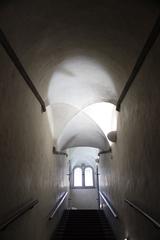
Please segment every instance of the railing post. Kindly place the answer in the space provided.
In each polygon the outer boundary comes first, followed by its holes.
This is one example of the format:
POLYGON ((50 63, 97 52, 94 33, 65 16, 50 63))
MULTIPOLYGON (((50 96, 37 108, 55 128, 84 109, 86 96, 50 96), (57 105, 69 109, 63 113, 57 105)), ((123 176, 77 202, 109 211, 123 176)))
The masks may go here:
POLYGON ((99 186, 99 174, 98 163, 96 163, 96 171, 97 185, 97 196, 98 194, 97 198, 98 204, 98 209, 100 209, 100 199, 99 186))

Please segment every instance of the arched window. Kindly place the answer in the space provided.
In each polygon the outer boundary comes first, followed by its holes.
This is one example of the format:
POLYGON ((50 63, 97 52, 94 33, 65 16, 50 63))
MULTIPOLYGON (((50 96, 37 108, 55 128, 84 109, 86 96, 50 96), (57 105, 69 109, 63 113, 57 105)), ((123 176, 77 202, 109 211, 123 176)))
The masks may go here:
POLYGON ((85 170, 84 174, 84 178, 85 182, 84 180, 85 187, 93 187, 94 186, 93 177, 93 169, 90 167, 86 167, 85 170))
POLYGON ((83 186, 82 177, 82 169, 80 167, 76 167, 74 170, 74 187, 82 187, 83 186))
POLYGON ((74 168, 73 173, 73 184, 72 186, 76 188, 93 188, 94 186, 94 171, 92 167, 83 165, 82 167, 78 166, 74 168))

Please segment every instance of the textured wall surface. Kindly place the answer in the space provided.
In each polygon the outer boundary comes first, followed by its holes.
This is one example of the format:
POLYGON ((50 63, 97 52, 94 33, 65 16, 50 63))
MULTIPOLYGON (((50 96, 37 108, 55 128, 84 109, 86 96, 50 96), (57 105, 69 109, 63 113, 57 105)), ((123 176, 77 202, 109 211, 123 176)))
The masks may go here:
POLYGON ((54 221, 50 222, 48 220, 48 214, 53 207, 60 193, 66 190, 68 185, 68 179, 66 175, 68 166, 67 160, 62 157, 59 157, 52 154, 53 140, 50 130, 47 113, 42 113, 40 106, 28 87, 8 58, 2 48, 0 50, 0 66, 1 70, 0 91, 1 112, 0 123, 0 210, 0 223, 2 222, 16 210, 31 199, 39 199, 39 204, 38 205, 19 219, 4 231, 0 233, 0 239, 5 240, 16 239, 14 240, 25 239, 23 240, 33 239, 37 240, 44 239, 49 239, 60 213, 55 217, 54 221))
POLYGON ((148 56, 142 68, 127 95, 121 107, 121 112, 119 113, 118 126, 117 142, 113 147, 112 157, 101 159, 100 168, 101 166, 101 189, 106 192, 113 205, 118 212, 120 217, 121 232, 122 232, 120 239, 123 239, 123 235, 127 236, 128 234, 130 240, 148 240, 152 239, 156 240, 160 239, 160 231, 151 223, 124 202, 125 198, 132 201, 158 221, 160 222, 160 204, 159 200, 160 196, 160 180, 159 171, 160 167, 159 156, 159 146, 160 132, 159 128, 160 110, 159 104, 160 102, 160 96, 159 92, 160 86, 160 70, 159 66, 160 52, 160 39, 158 39, 148 56))

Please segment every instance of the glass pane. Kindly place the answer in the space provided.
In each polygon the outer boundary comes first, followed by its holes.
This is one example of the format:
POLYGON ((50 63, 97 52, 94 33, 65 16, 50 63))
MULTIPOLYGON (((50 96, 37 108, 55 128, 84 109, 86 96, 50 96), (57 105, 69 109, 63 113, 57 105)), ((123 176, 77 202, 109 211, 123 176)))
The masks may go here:
POLYGON ((85 167, 85 185, 86 187, 90 187, 93 186, 93 171, 91 167, 87 167, 86 169, 85 167))
POLYGON ((82 185, 82 169, 80 168, 75 168, 74 171, 74 187, 81 187, 82 185))

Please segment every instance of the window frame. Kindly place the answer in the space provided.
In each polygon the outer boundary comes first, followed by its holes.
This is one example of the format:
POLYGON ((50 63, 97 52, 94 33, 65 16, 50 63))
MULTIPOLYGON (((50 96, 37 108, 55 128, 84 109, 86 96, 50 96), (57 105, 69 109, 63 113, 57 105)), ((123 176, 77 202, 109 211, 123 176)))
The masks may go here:
POLYGON ((94 169, 91 165, 87 165, 79 166, 81 165, 77 165, 73 168, 72 173, 72 183, 71 188, 74 189, 92 189, 96 188, 95 183, 95 173, 94 169), (82 172, 82 186, 74 186, 74 180, 75 182, 74 177, 74 172, 76 168, 81 168, 82 172), (86 168, 90 168, 92 171, 93 186, 85 186, 85 170, 86 168))

